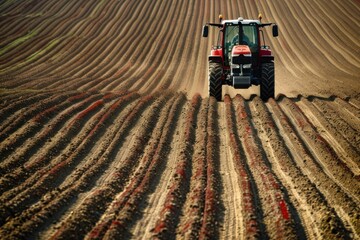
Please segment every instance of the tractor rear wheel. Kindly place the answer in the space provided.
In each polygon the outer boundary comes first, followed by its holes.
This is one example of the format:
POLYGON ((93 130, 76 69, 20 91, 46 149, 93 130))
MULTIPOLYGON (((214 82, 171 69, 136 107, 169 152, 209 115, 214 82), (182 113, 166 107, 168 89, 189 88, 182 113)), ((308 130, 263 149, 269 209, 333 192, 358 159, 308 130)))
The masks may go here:
POLYGON ((261 69, 262 67, 261 75, 260 92, 260 96, 263 101, 267 101, 270 98, 274 98, 275 92, 275 81, 274 68, 274 64, 273 62, 271 63, 266 63, 262 64, 261 69))
POLYGON ((210 61, 209 64, 209 96, 215 97, 217 101, 221 101, 222 97, 222 81, 221 79, 223 71, 222 66, 220 63, 218 63, 210 61))

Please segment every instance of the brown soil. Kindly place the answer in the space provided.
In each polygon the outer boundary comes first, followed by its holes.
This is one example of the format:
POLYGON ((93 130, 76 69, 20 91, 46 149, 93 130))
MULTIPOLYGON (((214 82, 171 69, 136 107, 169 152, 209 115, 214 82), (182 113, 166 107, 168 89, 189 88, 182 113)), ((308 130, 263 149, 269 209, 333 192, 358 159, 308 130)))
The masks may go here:
POLYGON ((252 1, 123 1, 28 1, 3 1, 0 6, 0 235, 2 239, 36 238, 47 239, 90 239, 94 238, 143 239, 195 239, 199 238, 232 239, 360 239, 360 79, 359 39, 360 5, 358 1, 252 1), (201 38, 201 28, 204 23, 217 20, 219 12, 227 19, 256 17, 260 11, 265 21, 274 21, 280 26, 280 37, 270 38, 270 31, 265 34, 275 56, 277 98, 264 103, 258 96, 258 87, 240 91, 224 86, 222 103, 207 97, 207 56, 217 34, 211 29, 209 39, 201 38))

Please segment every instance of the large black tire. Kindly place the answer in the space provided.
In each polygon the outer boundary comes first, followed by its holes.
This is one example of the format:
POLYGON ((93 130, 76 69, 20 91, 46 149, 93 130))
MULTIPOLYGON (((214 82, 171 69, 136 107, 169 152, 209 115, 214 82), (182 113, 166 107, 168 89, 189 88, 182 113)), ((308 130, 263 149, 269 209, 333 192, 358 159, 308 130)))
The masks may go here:
POLYGON ((221 101, 222 99, 222 81, 221 79, 223 71, 222 66, 220 63, 218 63, 210 61, 209 64, 209 96, 215 97, 217 101, 221 101))
POLYGON ((274 64, 273 62, 271 63, 263 63, 261 67, 262 69, 261 75, 260 92, 260 96, 263 101, 267 101, 270 98, 274 98, 275 92, 275 81, 274 68, 274 64))

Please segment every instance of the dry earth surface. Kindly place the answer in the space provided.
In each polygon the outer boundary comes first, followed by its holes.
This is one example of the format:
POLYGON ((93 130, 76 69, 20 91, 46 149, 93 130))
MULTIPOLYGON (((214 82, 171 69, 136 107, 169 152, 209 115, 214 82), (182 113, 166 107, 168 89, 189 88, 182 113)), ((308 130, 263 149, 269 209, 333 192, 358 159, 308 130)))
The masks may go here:
POLYGON ((128 239, 198 239, 360 239, 360 233, 360 25, 360 1, 296 0, 243 0, 239 1, 189 0, 157 1, 109 0, 66 1, 62 0, 5 0, 0 2, 0 239, 7 239, 128 239), (227 18, 256 18, 260 11, 266 21, 276 22, 280 28, 280 36, 274 39, 265 34, 275 56, 277 98, 264 102, 257 96, 258 88, 242 91, 224 88, 222 103, 207 97, 207 55, 216 38, 216 32, 211 30, 209 39, 201 39, 201 27, 205 22, 216 21, 220 12, 227 18))

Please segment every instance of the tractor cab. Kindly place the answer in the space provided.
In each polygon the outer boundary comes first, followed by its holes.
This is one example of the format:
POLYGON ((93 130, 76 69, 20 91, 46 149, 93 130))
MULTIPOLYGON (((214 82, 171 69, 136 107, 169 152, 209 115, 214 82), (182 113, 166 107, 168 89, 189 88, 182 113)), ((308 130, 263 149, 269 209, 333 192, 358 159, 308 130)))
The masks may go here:
POLYGON ((241 23, 225 22, 224 30, 224 48, 225 50, 224 55, 224 59, 225 65, 229 66, 229 63, 231 59, 231 53, 234 46, 239 45, 244 45, 249 46, 252 54, 255 54, 259 52, 259 42, 257 24, 253 23, 247 23, 245 24, 241 23))

